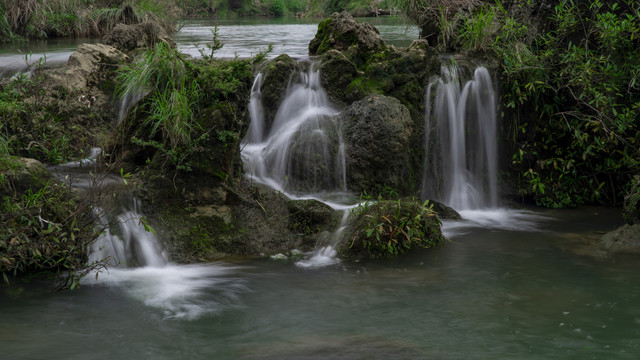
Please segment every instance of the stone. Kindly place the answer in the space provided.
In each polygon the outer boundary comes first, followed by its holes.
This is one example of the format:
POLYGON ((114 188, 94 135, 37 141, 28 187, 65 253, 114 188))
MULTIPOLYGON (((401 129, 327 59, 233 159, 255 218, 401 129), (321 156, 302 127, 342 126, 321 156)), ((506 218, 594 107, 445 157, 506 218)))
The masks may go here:
POLYGON ((359 23, 347 12, 335 13, 329 18, 321 22, 318 26, 318 30, 315 36, 311 41, 309 45, 309 55, 321 55, 332 49, 340 51, 344 53, 358 64, 366 62, 370 55, 386 48, 385 44, 377 29, 373 25, 366 23, 359 23))
POLYGON ((297 61, 284 53, 275 58, 264 63, 259 70, 263 75, 263 80, 260 89, 262 96, 262 103, 264 112, 264 116, 267 132, 270 127, 280 106, 286 95, 287 89, 294 75, 296 75, 302 70, 297 61))
POLYGON ((107 34, 102 38, 102 42, 115 48, 123 52, 128 52, 142 48, 150 48, 159 42, 163 42, 170 46, 174 46, 173 42, 160 25, 154 22, 143 22, 136 24, 118 24, 107 34))
POLYGON ((348 188, 356 192, 364 190, 368 192, 377 191, 386 186, 405 192, 412 187, 408 182, 410 170, 408 155, 410 148, 410 139, 412 132, 412 122, 408 110, 397 99, 380 95, 372 95, 352 104, 339 115, 339 121, 343 124, 346 153, 347 182, 348 188))
POLYGON ((636 254, 640 254, 640 224, 626 224, 616 229, 607 233, 600 238, 600 246, 611 252, 619 252, 636 254))

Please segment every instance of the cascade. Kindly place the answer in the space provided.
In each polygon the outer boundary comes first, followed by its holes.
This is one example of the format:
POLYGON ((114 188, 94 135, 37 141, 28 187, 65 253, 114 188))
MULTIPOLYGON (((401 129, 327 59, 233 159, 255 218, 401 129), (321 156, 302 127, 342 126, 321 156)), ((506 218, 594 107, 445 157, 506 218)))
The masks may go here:
POLYGON ((307 61, 302 63, 307 68, 292 80, 287 90, 286 96, 273 119, 265 119, 262 104, 260 88, 262 84, 262 74, 257 75, 252 89, 250 105, 251 123, 249 131, 242 143, 242 155, 246 173, 250 175, 253 181, 264 184, 293 196, 295 192, 312 193, 325 193, 329 191, 346 191, 345 157, 341 126, 335 119, 339 111, 332 106, 325 91, 320 84, 320 73, 314 64, 307 61))
POLYGON ((316 248, 309 259, 296 262, 297 266, 305 268, 316 268, 335 264, 339 262, 337 258, 337 247, 343 240, 343 235, 344 231, 348 225, 348 221, 350 216, 350 210, 345 209, 337 230, 327 236, 329 237, 327 245, 316 248))
POLYGON ((120 106, 117 123, 119 126, 122 121, 131 107, 133 106, 145 96, 148 94, 148 91, 142 90, 144 89, 128 87, 125 92, 122 96, 120 106))
POLYGON ((466 74, 466 69, 453 63, 441 67, 441 74, 430 81, 426 91, 425 135, 425 158, 422 187, 423 197, 436 199, 458 210, 465 210, 497 207, 497 130, 495 93, 489 72, 485 67, 477 67, 472 74, 466 74))

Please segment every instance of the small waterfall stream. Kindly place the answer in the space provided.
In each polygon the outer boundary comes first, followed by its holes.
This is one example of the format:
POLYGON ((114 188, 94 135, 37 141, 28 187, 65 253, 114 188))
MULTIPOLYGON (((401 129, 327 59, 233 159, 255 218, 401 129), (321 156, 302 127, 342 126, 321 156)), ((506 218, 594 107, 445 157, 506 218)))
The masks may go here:
POLYGON ((463 210, 498 207, 497 183, 497 137, 496 100, 491 77, 487 69, 483 67, 476 68, 471 77, 466 80, 465 69, 453 63, 442 67, 440 76, 431 80, 426 92, 425 141, 425 160, 422 189, 423 197, 437 199, 458 210, 463 210))
POLYGON ((300 73, 298 78, 291 82, 285 97, 272 122, 264 118, 260 88, 262 84, 262 74, 257 75, 252 89, 250 106, 251 120, 250 129, 242 144, 243 148, 242 155, 246 173, 255 181, 284 192, 294 198, 296 193, 309 194, 331 191, 346 191, 345 157, 341 126, 335 118, 339 111, 329 102, 328 97, 320 83, 320 73, 314 63, 302 62, 307 70, 300 73))

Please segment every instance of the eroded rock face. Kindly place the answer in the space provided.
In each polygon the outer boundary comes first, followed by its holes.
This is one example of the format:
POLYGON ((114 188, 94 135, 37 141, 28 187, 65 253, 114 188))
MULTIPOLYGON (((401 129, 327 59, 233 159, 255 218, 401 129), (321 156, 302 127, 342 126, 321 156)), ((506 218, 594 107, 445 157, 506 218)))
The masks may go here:
POLYGON ((130 25, 124 24, 119 24, 114 27, 112 31, 105 35, 102 40, 103 43, 112 46, 121 51, 126 52, 141 48, 148 48, 152 47, 160 41, 172 46, 173 42, 163 29, 157 24, 153 22, 144 22, 137 24, 130 25))
POLYGON ((59 81, 70 90, 78 90, 82 91, 87 90, 92 87, 97 87, 105 82, 109 82, 112 76, 112 72, 120 65, 129 60, 128 56, 111 46, 103 44, 81 44, 69 58, 66 66, 59 72, 52 73, 52 77, 59 81))
POLYGON ((335 13, 329 18, 319 23, 316 35, 309 45, 309 55, 321 55, 332 49, 348 53, 348 56, 359 63, 364 63, 372 53, 383 50, 386 46, 377 29, 373 25, 366 23, 357 23, 350 14, 346 12, 335 13))
POLYGON ((408 110, 397 99, 380 95, 372 95, 350 105, 340 116, 339 120, 343 123, 346 151, 347 183, 350 189, 358 192, 362 190, 373 191, 378 190, 385 185, 395 189, 406 190, 412 186, 408 182, 410 169, 408 156, 412 131, 412 122, 408 110))

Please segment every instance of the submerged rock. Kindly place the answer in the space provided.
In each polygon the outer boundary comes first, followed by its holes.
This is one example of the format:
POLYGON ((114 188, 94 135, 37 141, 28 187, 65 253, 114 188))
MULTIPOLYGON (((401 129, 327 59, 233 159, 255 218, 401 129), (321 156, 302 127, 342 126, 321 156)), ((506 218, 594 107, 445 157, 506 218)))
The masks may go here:
POLYGON ((409 163, 410 138, 413 130, 411 118, 407 109, 397 99, 380 95, 373 95, 354 103, 341 113, 339 120, 343 124, 346 153, 347 183, 349 188, 357 192, 362 190, 371 191, 376 191, 385 186, 404 191, 412 187, 409 182, 411 169, 409 163))

